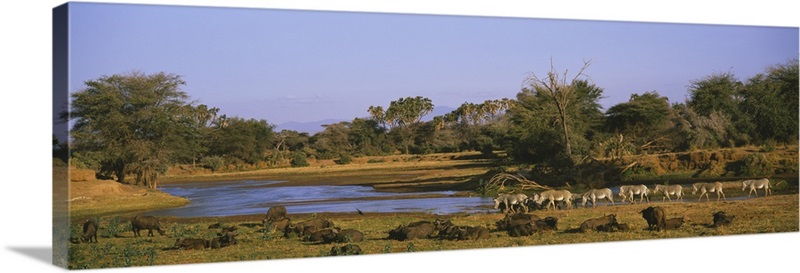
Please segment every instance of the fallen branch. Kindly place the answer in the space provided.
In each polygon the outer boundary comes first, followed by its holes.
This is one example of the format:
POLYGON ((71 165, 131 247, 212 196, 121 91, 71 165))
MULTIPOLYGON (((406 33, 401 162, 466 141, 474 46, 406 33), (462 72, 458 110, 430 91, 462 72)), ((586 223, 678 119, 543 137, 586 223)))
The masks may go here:
POLYGON ((534 181, 529 180, 523 176, 519 174, 515 175, 507 173, 498 173, 491 178, 488 183, 491 185, 497 186, 500 191, 506 186, 506 182, 510 180, 516 181, 516 183, 520 185, 520 188, 524 190, 533 189, 537 189, 548 190, 553 188, 545 186, 539 184, 534 181))

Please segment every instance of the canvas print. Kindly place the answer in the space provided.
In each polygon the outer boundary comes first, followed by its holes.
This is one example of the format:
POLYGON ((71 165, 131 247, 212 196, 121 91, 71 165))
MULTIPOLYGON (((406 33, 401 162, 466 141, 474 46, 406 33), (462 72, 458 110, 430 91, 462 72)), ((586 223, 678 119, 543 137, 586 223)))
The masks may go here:
POLYGON ((397 253, 792 232, 798 232, 798 28, 348 12, 90 3, 67 3, 53 9, 54 64, 53 197, 53 263, 69 269, 85 269, 397 253))

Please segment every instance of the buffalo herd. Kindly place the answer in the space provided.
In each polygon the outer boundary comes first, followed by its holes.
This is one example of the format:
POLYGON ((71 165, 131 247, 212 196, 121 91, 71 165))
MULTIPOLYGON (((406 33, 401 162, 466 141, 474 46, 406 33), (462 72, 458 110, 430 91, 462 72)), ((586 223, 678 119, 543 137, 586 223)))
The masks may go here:
MULTIPOLYGON (((434 239, 455 241, 488 239, 493 237, 492 232, 505 232, 511 237, 529 236, 538 233, 558 230, 558 218, 551 216, 541 218, 533 214, 522 212, 506 213, 504 218, 496 222, 494 227, 482 226, 455 225, 450 219, 436 219, 432 221, 423 220, 400 225, 386 232, 385 240, 403 241, 421 239, 434 239)), ((284 238, 298 238, 303 241, 314 244, 347 244, 333 246, 330 251, 330 256, 349 255, 358 255, 363 253, 360 247, 354 243, 365 241, 365 236, 361 231, 350 228, 344 229, 337 226, 330 219, 316 218, 295 222, 289 218, 285 207, 277 206, 269 209, 262 222, 262 232, 271 233, 280 232, 284 238)), ((208 229, 221 229, 214 238, 177 238, 171 249, 191 250, 216 249, 236 244, 237 226, 223 226, 218 223, 209 226, 208 229)), ((639 212, 647 224, 649 230, 660 231, 680 228, 684 222, 684 217, 667 218, 666 208, 658 206, 651 206, 639 212)), ((568 230, 565 232, 607 232, 626 231, 630 229, 630 225, 626 223, 619 223, 615 214, 609 214, 583 221, 578 228, 568 230)), ((147 236, 155 236, 153 230, 164 236, 165 231, 156 216, 139 216, 132 217, 130 222, 134 237, 140 237, 141 230, 148 230, 147 236)), ((97 242, 97 233, 100 228, 96 219, 88 219, 82 225, 83 231, 73 243, 88 242, 97 242)), ((712 213, 713 224, 705 225, 711 228, 728 225, 732 222, 735 216, 726 214, 723 210, 712 213)))

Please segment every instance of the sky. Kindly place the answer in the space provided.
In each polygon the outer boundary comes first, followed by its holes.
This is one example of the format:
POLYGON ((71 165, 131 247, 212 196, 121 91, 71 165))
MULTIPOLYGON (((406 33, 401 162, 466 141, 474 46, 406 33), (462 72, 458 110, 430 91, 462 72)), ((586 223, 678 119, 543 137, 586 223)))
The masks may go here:
POLYGON ((798 27, 762 27, 675 23, 645 23, 605 21, 355 12, 316 11, 85 3, 72 3, 70 11, 70 93, 82 90, 85 81, 108 75, 138 71, 146 73, 166 72, 181 75, 187 84, 181 88, 196 102, 220 108, 220 112, 229 116, 262 119, 277 125, 289 122, 310 122, 328 119, 351 120, 356 117, 366 117, 369 105, 385 106, 401 97, 422 96, 430 98, 435 106, 455 108, 465 102, 479 103, 489 99, 514 98, 529 75, 544 75, 552 65, 572 78, 586 61, 592 63, 584 72, 593 83, 605 91, 601 104, 605 109, 628 100, 631 94, 656 91, 673 102, 685 102, 691 82, 714 74, 731 72, 743 81, 771 65, 782 64, 798 56, 798 27))

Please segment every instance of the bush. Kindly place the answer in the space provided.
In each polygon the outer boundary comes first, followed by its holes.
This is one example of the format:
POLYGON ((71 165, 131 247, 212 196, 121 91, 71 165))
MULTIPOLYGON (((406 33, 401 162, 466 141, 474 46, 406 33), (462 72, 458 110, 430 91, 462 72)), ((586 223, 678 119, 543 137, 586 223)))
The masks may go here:
POLYGON ((293 152, 291 158, 291 163, 292 167, 298 167, 309 166, 309 165, 306 160, 306 154, 302 152, 293 152))
POLYGON ((209 157, 204 157, 201 162, 204 168, 207 168, 212 170, 212 172, 216 172, 226 166, 225 161, 222 157, 218 156, 207 156, 209 157))
POLYGON ((736 172, 738 176, 750 177, 763 176, 767 176, 773 173, 773 164, 765 155, 761 154, 751 154, 746 156, 741 160, 739 161, 738 168, 736 172))
POLYGON ((352 162, 352 160, 351 156, 347 155, 343 155, 339 158, 341 159, 335 160, 336 165, 337 164, 344 165, 348 164, 352 162))
POLYGON ((119 217, 112 217, 108 222, 106 226, 101 235, 101 237, 108 238, 117 237, 121 237, 121 233, 126 231, 131 230, 131 226, 129 224, 123 223, 119 217))

